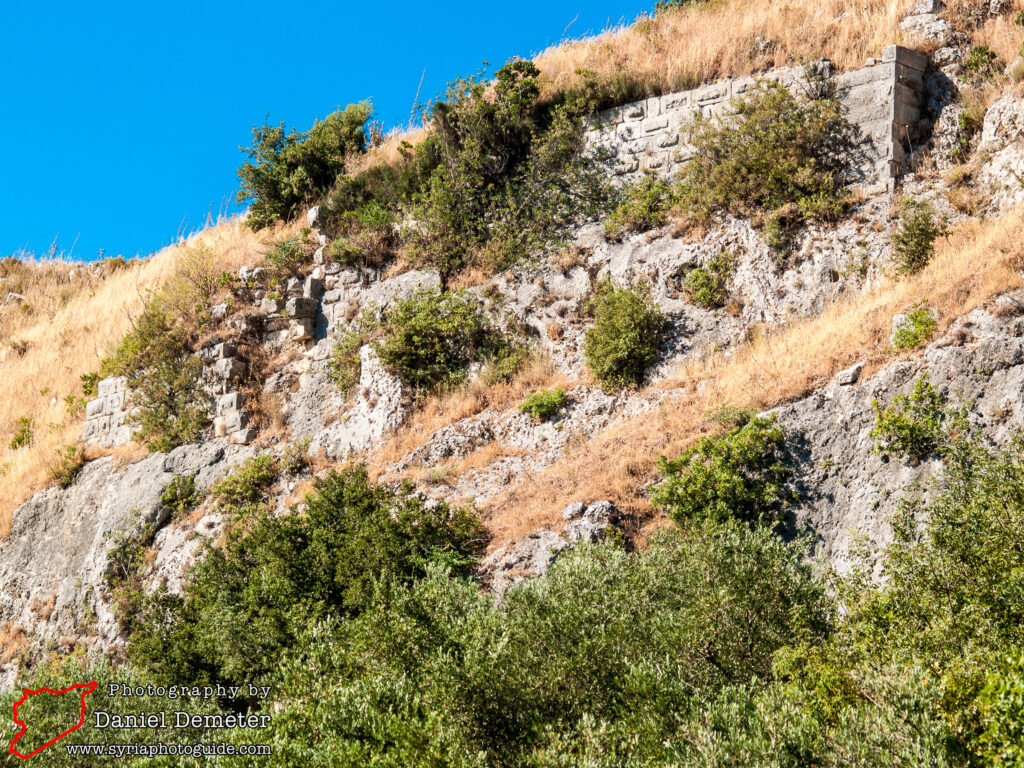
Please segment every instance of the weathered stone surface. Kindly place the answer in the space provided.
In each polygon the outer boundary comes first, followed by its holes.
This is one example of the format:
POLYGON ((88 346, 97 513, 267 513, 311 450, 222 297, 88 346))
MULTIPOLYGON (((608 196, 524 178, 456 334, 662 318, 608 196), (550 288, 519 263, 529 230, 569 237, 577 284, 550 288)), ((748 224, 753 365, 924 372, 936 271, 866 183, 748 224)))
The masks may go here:
POLYGON ((245 374, 247 370, 247 366, 245 362, 237 358, 225 358, 217 360, 215 367, 215 373, 218 378, 225 381, 233 381, 242 378, 245 374))
POLYGON ((849 386, 857 383, 864 367, 865 363, 861 361, 852 366, 841 371, 836 375, 835 380, 838 385, 843 386, 849 386))
POLYGON ((497 550, 482 561, 480 571, 490 578, 491 589, 501 597, 508 589, 526 578, 538 576, 546 572, 557 557, 560 551, 569 546, 568 542, 552 531, 542 530, 529 535, 525 538, 497 550))
POLYGON ((110 456, 86 463, 75 484, 64 490, 55 487, 39 492, 14 512, 11 533, 3 543, 0 561, 0 626, 9 623, 30 633, 40 644, 66 637, 77 637, 83 643, 108 647, 119 642, 117 622, 111 610, 103 579, 107 566, 107 554, 118 534, 140 531, 144 525, 161 526, 167 521, 159 499, 165 488, 175 475, 194 475, 198 488, 206 488, 247 455, 216 440, 182 447, 165 454, 156 454, 119 470, 110 456), (47 617, 37 615, 32 608, 34 602, 44 602, 52 598, 55 605, 47 617))
POLYGON ((320 218, 321 210, 320 206, 313 206, 307 211, 306 218, 308 226, 311 228, 317 227, 321 223, 320 218))
POLYGON ((285 307, 285 312, 288 318, 293 318, 314 317, 319 306, 319 302, 315 299, 300 297, 292 297, 287 300, 285 307))

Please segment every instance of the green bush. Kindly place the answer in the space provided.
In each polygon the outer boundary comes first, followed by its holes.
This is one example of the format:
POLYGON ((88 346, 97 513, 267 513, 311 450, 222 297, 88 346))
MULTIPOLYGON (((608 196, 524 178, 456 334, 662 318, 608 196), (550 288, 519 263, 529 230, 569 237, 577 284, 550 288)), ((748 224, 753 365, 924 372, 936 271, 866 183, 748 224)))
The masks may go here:
POLYGON ((827 86, 819 97, 797 95, 779 83, 760 80, 749 92, 733 101, 729 110, 720 117, 708 117, 698 114, 688 132, 697 155, 682 170, 678 192, 679 206, 696 220, 705 220, 719 211, 750 216, 768 228, 769 239, 782 245, 793 227, 809 219, 833 219, 843 210, 847 193, 844 184, 848 159, 855 155, 854 127, 843 116, 841 105, 827 86))
POLYGON ((999 669, 988 673, 986 686, 978 696, 985 730, 978 739, 980 751, 987 764, 1009 768, 1024 768, 1024 656, 1009 657, 999 669))
POLYGON ((558 414, 568 402, 568 398, 563 388, 556 388, 552 390, 536 392, 524 400, 519 406, 519 411, 539 421, 548 421, 558 414))
POLYGON ((781 542, 769 533, 734 525, 698 526, 688 535, 662 534, 643 555, 629 554, 608 543, 563 554, 545 576, 508 591, 500 609, 472 583, 459 582, 435 572, 409 590, 381 587, 378 599, 384 610, 366 612, 355 622, 312 629, 301 641, 301 651, 281 665, 273 681, 276 690, 306 693, 287 697, 270 739, 283 739, 285 725, 299 717, 323 736, 317 743, 298 743, 283 765, 352 764, 484 766, 577 765, 675 765, 663 752, 687 730, 689 720, 722 686, 751 684, 770 675, 772 653, 795 632, 816 638, 827 630, 831 617, 824 591, 801 561, 802 547, 781 542), (577 740, 593 736, 592 749, 606 759, 576 761, 577 740))
POLYGON ((363 342, 363 335, 357 331, 348 331, 341 334, 336 343, 328 363, 329 374, 343 396, 348 397, 358 383, 361 371, 360 352, 363 342))
POLYGON ((910 275, 919 272, 930 262, 933 255, 935 240, 946 233, 944 223, 937 220, 934 208, 929 202, 906 197, 900 203, 898 224, 891 235, 897 274, 910 275))
POLYGON ((927 455, 944 450, 947 443, 947 423, 956 420, 949 412, 946 399, 928 380, 926 375, 922 375, 916 382, 911 394, 897 395, 889 405, 883 407, 876 398, 872 404, 876 419, 876 425, 868 434, 876 441, 875 453, 889 452, 904 455, 913 460, 919 460, 927 455))
POLYGON ((734 268, 734 260, 730 254, 724 252, 708 262, 706 266, 694 268, 687 273, 683 283, 683 290, 687 298, 691 303, 708 310, 720 307, 724 304, 728 295, 728 284, 734 268))
POLYGON ((608 280, 598 285, 588 307, 594 318, 594 324, 586 333, 584 341, 584 354, 588 366, 606 390, 616 390, 642 385, 647 370, 658 358, 660 341, 667 321, 654 302, 648 289, 617 288, 608 280))
POLYGON ((464 380, 470 363, 500 358, 514 352, 514 345, 485 317, 477 303, 466 292, 444 293, 429 289, 417 291, 412 297, 387 309, 381 323, 381 338, 374 343, 374 349, 384 365, 407 384, 419 391, 448 388, 464 380))
POLYGON ((263 264, 271 270, 274 275, 280 279, 284 279, 294 276, 298 276, 303 266, 311 263, 314 248, 310 242, 304 242, 302 236, 293 236, 275 244, 273 248, 264 255, 263 264))
POLYGON ((367 268, 381 268, 397 242, 395 227, 398 216, 374 200, 361 205, 357 208, 340 216, 338 226, 341 235, 331 244, 330 255, 336 261, 343 264, 367 268))
POLYGON ((998 73, 998 56, 988 45, 982 44, 971 47, 964 62, 964 67, 970 77, 977 79, 993 79, 998 73))
POLYGON ((645 231, 664 225, 667 220, 667 212, 674 202, 673 190, 668 182, 652 174, 647 174, 641 181, 631 185, 623 191, 621 201, 605 222, 606 235, 612 239, 620 239, 624 234, 645 231))
POLYGON ((250 682, 279 665, 281 654, 296 645, 298 634, 309 622, 326 616, 352 617, 373 605, 375 580, 389 578, 405 584, 423 575, 431 564, 443 564, 454 573, 465 573, 482 543, 482 531, 475 515, 469 509, 427 504, 407 486, 399 488, 371 484, 364 469, 351 467, 316 480, 313 493, 307 497, 305 513, 261 518, 248 530, 231 532, 223 549, 211 548, 190 570, 181 596, 158 592, 148 598, 130 640, 129 656, 158 680, 173 682, 206 680, 250 682))
POLYGON ((659 459, 659 470, 665 479, 654 491, 651 500, 677 522, 707 519, 723 521, 732 518, 773 525, 781 522, 787 507, 795 498, 788 486, 793 473, 785 444, 785 432, 773 418, 754 418, 716 438, 703 438, 675 460, 659 459))
POLYGON ((279 468, 276 459, 267 453, 244 460, 234 471, 211 486, 209 494, 219 507, 232 517, 243 518, 262 514, 266 512, 269 490, 279 478, 279 468))
POLYGON ((895 350, 902 350, 914 348, 931 339, 937 329, 937 324, 932 311, 926 308, 919 308, 907 314, 905 320, 898 325, 893 335, 893 346, 895 350))
POLYGON ((177 520, 184 517, 202 503, 203 495, 196 487, 194 475, 176 475, 165 488, 160 499, 162 511, 172 520, 177 520))
POLYGON ((283 123, 277 126, 266 124, 253 128, 253 144, 246 152, 248 159, 238 170, 240 186, 237 196, 238 202, 250 204, 247 222, 253 229, 263 229, 280 220, 289 220, 297 214, 301 206, 311 202, 328 191, 342 171, 347 155, 362 153, 366 146, 365 125, 373 110, 368 101, 332 113, 305 132, 286 132, 283 123))
POLYGON ((34 419, 27 417, 20 417, 18 421, 18 427, 9 444, 10 450, 15 450, 32 445, 34 440, 33 433, 34 419))
POLYGON ((421 191, 413 195, 413 215, 419 224, 410 238, 415 259, 438 269, 445 282, 474 259, 490 267, 504 268, 541 246, 559 240, 568 224, 601 211, 609 196, 608 185, 596 165, 585 161, 581 121, 563 108, 542 108, 539 102, 539 70, 532 62, 514 59, 496 72, 493 88, 480 77, 460 79, 449 85, 445 97, 434 104, 431 113, 432 138, 439 160, 421 191))

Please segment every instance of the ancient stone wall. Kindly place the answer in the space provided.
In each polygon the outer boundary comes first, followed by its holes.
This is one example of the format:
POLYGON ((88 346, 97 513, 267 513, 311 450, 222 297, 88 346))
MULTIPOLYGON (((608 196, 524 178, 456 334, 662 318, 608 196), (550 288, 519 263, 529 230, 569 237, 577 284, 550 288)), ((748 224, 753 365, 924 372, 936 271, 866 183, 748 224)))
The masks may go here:
MULTIPOLYGON (((811 65, 807 71, 801 67, 773 70, 758 76, 719 81, 697 89, 658 96, 602 112, 593 119, 587 134, 588 146, 607 151, 609 171, 625 183, 638 181, 646 172, 669 177, 693 157, 694 148, 686 143, 686 129, 698 112, 706 117, 721 115, 729 109, 731 102, 749 91, 759 78, 779 82, 791 88, 808 88, 808 73, 816 77, 831 75, 830 63, 826 60, 811 65)), ((913 151, 928 128, 921 116, 922 93, 929 61, 923 54, 898 46, 885 48, 881 61, 869 60, 866 67, 835 76, 839 97, 848 118, 860 132, 860 151, 853 161, 853 182, 867 187, 890 186, 894 178, 907 168, 913 151)))

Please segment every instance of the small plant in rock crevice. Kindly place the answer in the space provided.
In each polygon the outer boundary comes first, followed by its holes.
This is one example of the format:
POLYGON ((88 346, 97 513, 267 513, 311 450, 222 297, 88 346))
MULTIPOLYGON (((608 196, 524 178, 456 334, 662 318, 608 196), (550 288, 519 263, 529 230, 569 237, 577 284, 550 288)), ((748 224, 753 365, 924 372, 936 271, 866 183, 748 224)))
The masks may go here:
POLYGON ((916 347, 932 338, 938 327, 933 311, 923 306, 907 314, 902 322, 898 326, 893 335, 893 348, 898 351, 909 349, 916 347))
POLYGON ((710 310, 723 306, 728 296, 728 283, 734 269, 735 261, 730 254, 723 252, 703 266, 699 266, 689 271, 683 281, 683 292, 691 303, 704 309, 710 310))
POLYGON ((556 388, 552 390, 536 392, 519 404, 519 411, 530 416, 538 421, 548 421, 555 417, 568 403, 568 398, 563 388, 556 388))
POLYGON ((675 201, 671 183, 652 174, 648 174, 640 181, 630 186, 620 194, 621 201, 605 222, 605 231, 608 238, 615 240, 621 239, 624 234, 643 232, 663 225, 668 221, 667 213, 675 201))
POLYGON ((34 439, 33 435, 34 419, 27 417, 20 417, 18 421, 18 427, 9 444, 10 450, 15 450, 32 445, 34 439))
POLYGON ((930 383, 926 375, 918 377, 912 393, 897 395, 889 405, 884 406, 876 399, 872 403, 877 425, 868 433, 875 441, 875 453, 896 453, 916 462, 933 453, 942 453, 948 444, 950 435, 966 431, 965 414, 950 411, 947 398, 930 383))

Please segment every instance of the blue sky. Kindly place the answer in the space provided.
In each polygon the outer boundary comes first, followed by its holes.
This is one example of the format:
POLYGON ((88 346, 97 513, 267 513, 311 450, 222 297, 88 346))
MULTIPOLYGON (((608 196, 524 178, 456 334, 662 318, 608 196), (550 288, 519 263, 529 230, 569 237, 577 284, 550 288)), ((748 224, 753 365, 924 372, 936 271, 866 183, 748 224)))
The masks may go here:
POLYGON ((332 3, 308 0, 293 3, 196 1, 91 3, 0 0, 0 142, 5 154, 0 179, 0 257, 25 249, 43 255, 56 239, 57 250, 90 260, 103 248, 106 255, 145 255, 174 240, 179 229, 198 226, 233 201, 241 145, 249 145, 252 126, 265 118, 300 128, 350 102, 372 98, 379 118, 391 125, 407 122, 423 69, 422 102, 455 77, 476 72, 484 59, 498 66, 513 55, 528 56, 560 40, 570 21, 569 36, 579 36, 634 17, 654 4, 625 0, 550 0, 540 3, 332 3))

